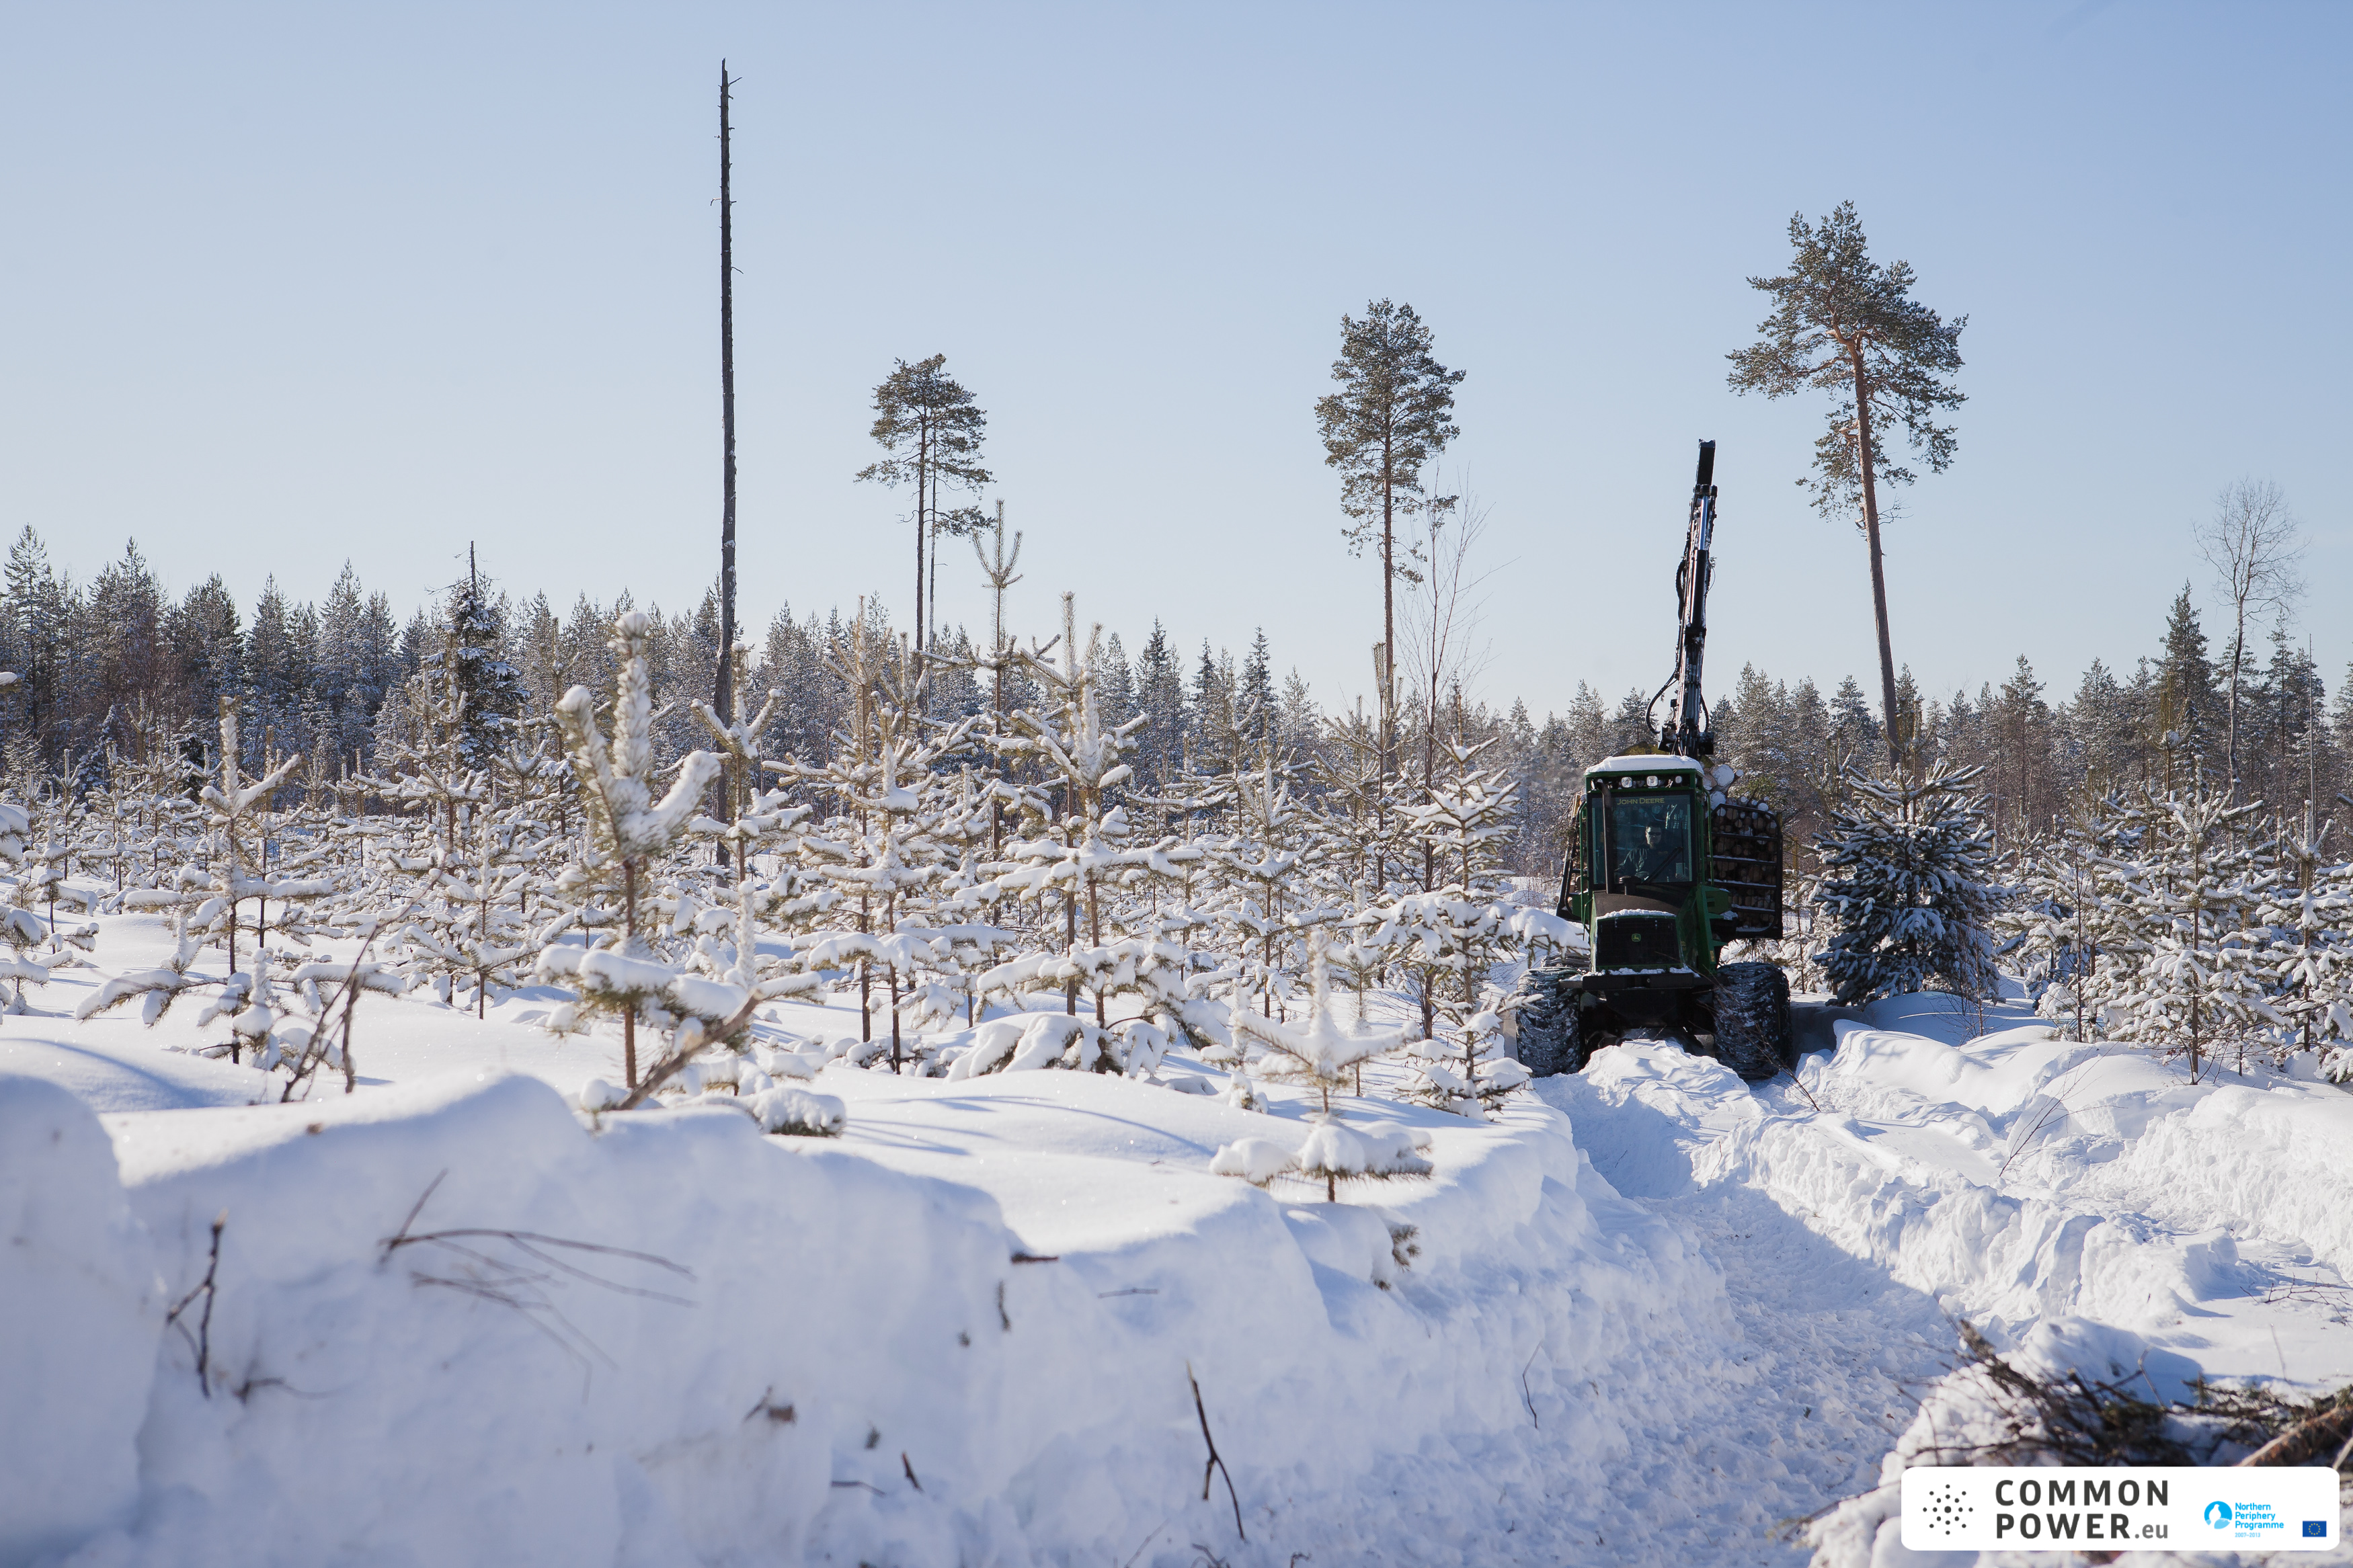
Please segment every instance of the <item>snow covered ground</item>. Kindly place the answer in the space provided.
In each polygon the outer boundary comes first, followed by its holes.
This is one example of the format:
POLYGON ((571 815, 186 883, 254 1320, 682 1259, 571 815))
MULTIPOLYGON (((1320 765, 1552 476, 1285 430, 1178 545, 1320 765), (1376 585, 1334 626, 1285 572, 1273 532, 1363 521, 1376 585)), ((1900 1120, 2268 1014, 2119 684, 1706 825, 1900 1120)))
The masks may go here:
MULTIPOLYGON (((1433 1177, 1349 1190, 1258 1189, 1208 1173, 1217 1148, 1246 1135, 1297 1144, 1309 1106, 1279 1089, 1263 1114, 1223 1103, 1223 1075, 1177 1053, 1153 1082, 1051 1070, 930 1081, 827 1064, 809 1086, 848 1102, 841 1139, 776 1138, 724 1103, 586 1119, 567 1098, 617 1071, 617 1041, 547 1036, 521 994, 480 1019, 426 1001, 369 998, 353 1035, 361 1091, 277 1105, 278 1079, 174 1050, 210 1037, 185 1004, 151 1030, 132 1016, 69 1017, 97 976, 156 962, 161 923, 133 915, 105 921, 92 969, 64 971, 0 1025, 0 1564, 877 1563, 1759 1563, 1905 1562, 1883 1502, 1863 1497, 1928 1436, 1965 1317, 2014 1354, 2128 1371, 2167 1394, 2198 1375, 2315 1389, 2353 1379, 2353 1093, 2273 1077, 2200 1083, 2120 1047, 2066 1045, 2024 1016, 1963 1017, 1946 998, 1900 998, 1830 1026, 1799 1075, 1756 1088, 1667 1044, 1628 1042, 1482 1124, 1387 1100, 1381 1067, 1343 1117, 1426 1131, 1433 1177), (1205 1481, 1205 1422, 1224 1464, 1205 1481)), ((854 1011, 781 1004, 763 1028, 771 1047, 845 1038, 854 1011)))

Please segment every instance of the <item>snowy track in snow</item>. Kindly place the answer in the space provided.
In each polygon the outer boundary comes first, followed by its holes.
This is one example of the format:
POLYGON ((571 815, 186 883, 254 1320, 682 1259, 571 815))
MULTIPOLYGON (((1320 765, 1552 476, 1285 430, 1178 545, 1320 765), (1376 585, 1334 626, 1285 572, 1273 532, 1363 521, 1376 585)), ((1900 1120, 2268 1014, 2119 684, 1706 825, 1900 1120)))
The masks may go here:
MULTIPOLYGON (((1736 1180, 1699 1180, 1724 1140, 1759 1113, 1790 1114, 1778 1097, 1799 1098, 1786 1079, 1753 1089, 1726 1069, 1668 1045, 1630 1042, 1601 1054, 1587 1075, 1545 1081, 1542 1097, 1569 1116, 1581 1149, 1627 1200, 1676 1228, 1722 1276, 1734 1339, 1719 1351, 1733 1373, 1694 1389, 1678 1423, 1656 1434, 1656 1446, 1611 1468, 1609 1488, 1645 1498, 1644 1519, 1615 1542, 1628 1562, 1736 1563, 1803 1563, 1811 1553, 1785 1526, 1876 1484, 1881 1459, 1910 1421, 1920 1391, 1949 1369, 1952 1331, 1933 1300, 1834 1246, 1761 1189, 1736 1180)), ((1608 1539, 1564 1540, 1577 1561, 1603 1562, 1608 1539)))
MULTIPOLYGON (((1786 1076, 1753 1089, 1672 1047, 1635 1041, 1602 1053, 1582 1077, 1547 1081, 1542 1094, 1572 1119, 1581 1149, 1627 1197, 1689 1234, 1722 1276, 1741 1337, 1773 1370, 1735 1420, 1778 1462, 1757 1478, 1786 1518, 1851 1498, 1819 1531, 1822 1561, 1846 1568, 1900 1553, 1886 1497, 1863 1497, 1948 1429, 1957 1318, 1983 1329, 2005 1352, 2047 1367, 2144 1379, 2156 1399, 2190 1398, 2196 1378, 2262 1384, 2303 1395, 2353 1381, 2353 1293, 2334 1264, 2353 1205, 2353 1176, 2326 1151, 2353 1148, 2353 1098, 2329 1088, 2274 1081, 2186 1083, 2185 1074, 2119 1047, 2066 1045, 2032 1024, 1954 1046, 1926 1036, 1843 1022, 1836 1053, 1808 1058, 1803 1091, 1786 1076)), ((1945 1004, 1900 999, 1874 1016, 1958 1037, 1945 1004)), ((1748 1542, 1727 1551, 1725 1562, 1804 1560, 1748 1542)), ((1683 1493, 1718 1483, 1687 1466, 1683 1493)))

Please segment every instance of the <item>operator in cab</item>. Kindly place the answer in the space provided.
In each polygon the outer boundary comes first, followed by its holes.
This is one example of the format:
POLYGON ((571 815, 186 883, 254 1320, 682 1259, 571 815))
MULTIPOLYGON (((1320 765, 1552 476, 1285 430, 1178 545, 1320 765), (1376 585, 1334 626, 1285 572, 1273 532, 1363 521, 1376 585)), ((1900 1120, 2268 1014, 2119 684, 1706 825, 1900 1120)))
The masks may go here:
POLYGON ((1690 802, 1682 795, 1638 796, 1620 795, 1612 801, 1612 862, 1609 878, 1613 883, 1683 884, 1693 883, 1690 802))

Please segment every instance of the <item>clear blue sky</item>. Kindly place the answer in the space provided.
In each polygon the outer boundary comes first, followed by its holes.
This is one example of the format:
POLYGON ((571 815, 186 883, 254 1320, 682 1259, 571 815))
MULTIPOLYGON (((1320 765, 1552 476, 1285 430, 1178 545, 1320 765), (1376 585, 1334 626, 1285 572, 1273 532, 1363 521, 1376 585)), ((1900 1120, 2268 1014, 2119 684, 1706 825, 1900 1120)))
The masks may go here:
MULTIPOLYGON (((2185 576, 2211 602, 2188 530, 2235 476, 2275 478, 2313 535, 2304 618, 2333 689, 2353 648, 2341 612, 2353 550, 2337 470, 2346 420, 2349 9, 2340 5, 1540 6, 36 5, 9 5, 0 70, 0 527, 32 522, 84 580, 133 535, 175 588, 216 569, 249 605, 265 574, 315 597, 347 558, 406 608, 458 573, 470 539, 510 587, 691 605, 715 572, 718 498, 714 100, 719 57, 736 69, 743 604, 746 620, 877 592, 908 609, 900 499, 860 484, 872 387, 894 359, 942 352, 988 411, 993 489, 1028 538, 1016 624, 1044 633, 1060 588, 1135 645, 1155 614, 1191 647, 1268 635, 1329 702, 1367 687, 1377 579, 1340 547, 1336 485, 1313 429, 1343 314, 1383 295, 1415 304, 1462 384, 1454 466, 1488 507, 1485 694, 1557 708, 1582 676, 1613 694, 1668 673, 1672 572, 1695 437, 1717 438, 1724 516, 1712 651, 1721 691, 1746 659, 1778 675, 1873 678, 1864 558, 1852 528, 1815 519, 1795 488, 1823 405, 1733 397, 1724 363, 1764 313, 1744 277, 1779 268, 1788 216, 1856 201, 1880 259, 1910 259, 1928 304, 1968 316, 1958 463, 1915 487, 1889 539, 1894 646, 1933 693, 2001 677, 2024 652, 2060 694, 2095 653, 2129 668, 2185 576)), ((986 604, 966 556, 945 558, 944 608, 978 625, 986 604)))

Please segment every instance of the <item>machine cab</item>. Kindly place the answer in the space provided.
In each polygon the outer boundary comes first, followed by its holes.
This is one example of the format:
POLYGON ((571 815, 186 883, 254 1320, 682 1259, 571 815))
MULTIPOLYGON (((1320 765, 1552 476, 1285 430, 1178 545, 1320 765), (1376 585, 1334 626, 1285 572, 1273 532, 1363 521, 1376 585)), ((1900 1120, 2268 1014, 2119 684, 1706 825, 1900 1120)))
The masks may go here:
POLYGON ((1586 771, 1557 912, 1588 927, 1595 970, 1711 972, 1724 942, 1739 938, 1777 939, 1781 933, 1781 837, 1778 817, 1762 804, 1726 798, 1734 773, 1669 754, 1635 754, 1609 758, 1586 771))
POLYGON ((1662 753, 1609 758, 1587 771, 1562 893, 1560 913, 1588 926, 1595 971, 1707 971, 1714 956, 1704 922, 1715 910, 1700 910, 1707 861, 1708 785, 1698 763, 1662 753))

